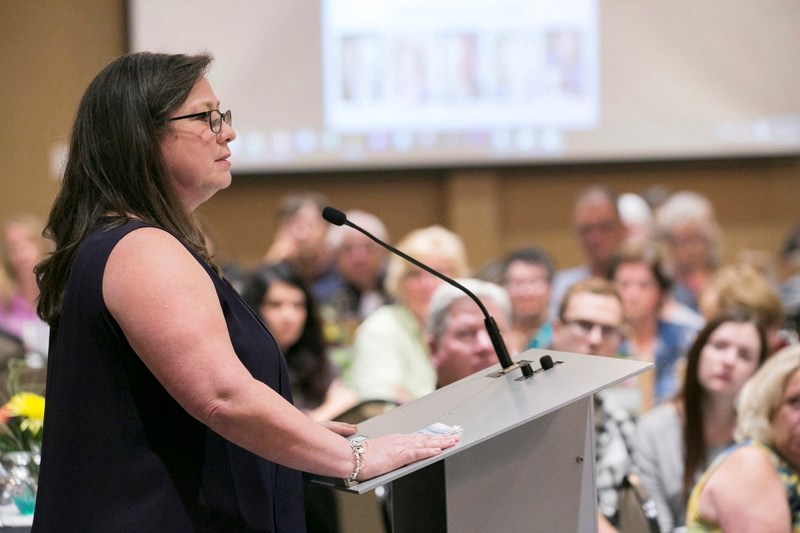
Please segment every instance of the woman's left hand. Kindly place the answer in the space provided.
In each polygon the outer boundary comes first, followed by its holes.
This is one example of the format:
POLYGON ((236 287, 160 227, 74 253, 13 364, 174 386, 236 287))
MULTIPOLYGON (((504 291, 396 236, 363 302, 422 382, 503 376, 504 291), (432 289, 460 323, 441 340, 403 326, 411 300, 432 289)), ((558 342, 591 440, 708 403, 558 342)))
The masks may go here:
POLYGON ((319 422, 319 424, 329 430, 341 436, 346 437, 355 434, 357 430, 357 426, 352 424, 340 422, 328 421, 319 422))

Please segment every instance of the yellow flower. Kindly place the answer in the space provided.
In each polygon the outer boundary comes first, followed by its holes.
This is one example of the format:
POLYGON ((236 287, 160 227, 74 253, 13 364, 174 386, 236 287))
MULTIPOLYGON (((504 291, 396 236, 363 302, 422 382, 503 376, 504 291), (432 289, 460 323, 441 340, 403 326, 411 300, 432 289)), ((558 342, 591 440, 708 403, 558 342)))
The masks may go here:
POLYGON ((43 424, 45 401, 44 397, 33 393, 23 392, 14 395, 6 404, 5 406, 11 416, 20 416, 22 419, 20 426, 22 430, 29 430, 34 436, 39 432, 43 424))

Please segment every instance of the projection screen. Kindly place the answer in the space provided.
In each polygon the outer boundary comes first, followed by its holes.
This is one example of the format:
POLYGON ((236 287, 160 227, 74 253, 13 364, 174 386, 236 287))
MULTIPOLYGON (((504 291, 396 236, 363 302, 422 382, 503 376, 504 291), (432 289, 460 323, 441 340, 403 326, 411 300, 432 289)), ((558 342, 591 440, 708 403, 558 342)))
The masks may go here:
POLYGON ((797 155, 800 151, 800 1, 721 0, 650 2, 635 0, 232 0, 128 0, 129 44, 131 51, 210 52, 216 57, 210 78, 224 109, 232 109, 238 137, 232 145, 236 170, 241 173, 417 167, 463 167, 551 162, 595 162, 797 155))

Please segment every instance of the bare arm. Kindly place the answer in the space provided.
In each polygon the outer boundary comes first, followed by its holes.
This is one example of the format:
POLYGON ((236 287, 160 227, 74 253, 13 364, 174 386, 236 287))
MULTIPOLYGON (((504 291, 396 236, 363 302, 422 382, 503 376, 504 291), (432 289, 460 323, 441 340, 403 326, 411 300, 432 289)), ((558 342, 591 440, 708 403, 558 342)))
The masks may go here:
MULTIPOLYGON (((353 468, 353 452, 342 436, 312 421, 266 385, 254 379, 237 358, 230 340, 222 311, 212 281, 202 267, 174 237, 156 228, 143 228, 130 233, 119 242, 109 258, 104 275, 103 292, 107 307, 120 325, 132 347, 158 380, 188 413, 228 440, 264 458, 289 467, 332 477, 348 477, 353 468)), ((366 479, 420 459, 431 456, 454 443, 454 439, 431 439, 418 436, 390 436, 369 441, 361 479, 366 479)))
POLYGON ((719 524, 723 531, 732 533, 756 531, 767 533, 787 533, 791 531, 791 521, 785 489, 777 474, 775 466, 765 451, 754 447, 746 447, 735 451, 718 468, 709 479, 700 497, 699 510, 701 515, 719 524))

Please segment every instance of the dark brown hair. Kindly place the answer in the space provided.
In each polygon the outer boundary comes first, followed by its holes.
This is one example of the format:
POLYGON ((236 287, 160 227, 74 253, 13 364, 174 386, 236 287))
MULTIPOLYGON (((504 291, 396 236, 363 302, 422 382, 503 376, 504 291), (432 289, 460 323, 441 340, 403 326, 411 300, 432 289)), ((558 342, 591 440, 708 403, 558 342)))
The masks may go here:
POLYGON ((687 500, 695 481, 695 473, 698 469, 707 467, 707 446, 704 438, 703 423, 703 411, 706 392, 699 380, 698 373, 701 355, 711 336, 721 325, 731 322, 742 323, 751 322, 757 329, 760 345, 758 366, 762 365, 768 355, 768 348, 764 329, 752 314, 736 309, 718 315, 708 322, 698 335, 688 352, 684 383, 676 399, 682 403, 685 419, 685 425, 683 433, 684 461, 683 486, 684 496, 687 500))
POLYGON ((201 231, 193 216, 176 197, 158 144, 168 128, 168 117, 184 102, 195 85, 204 75, 212 60, 211 55, 203 54, 190 56, 177 54, 133 53, 119 57, 102 70, 89 85, 79 104, 70 140, 68 157, 61 188, 51 209, 44 234, 55 243, 55 251, 35 268, 41 293, 38 305, 38 316, 53 325, 60 315, 65 287, 72 259, 79 243, 102 216, 115 215, 117 225, 133 216, 160 227, 181 239, 209 262, 201 231))
POLYGON ((323 325, 315 298, 308 286, 292 267, 284 262, 271 265, 264 265, 255 270, 247 282, 242 292, 242 296, 246 303, 262 318, 261 307, 271 288, 277 284, 285 284, 300 290, 303 294, 305 303, 306 319, 300 336, 296 342, 285 349, 284 355, 289 369, 291 390, 307 403, 304 408, 315 408, 323 403, 333 377, 332 365, 327 356, 327 348, 323 332, 323 325))

